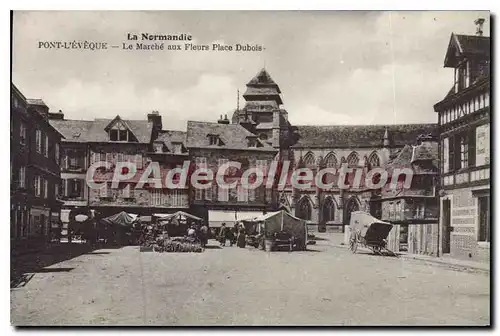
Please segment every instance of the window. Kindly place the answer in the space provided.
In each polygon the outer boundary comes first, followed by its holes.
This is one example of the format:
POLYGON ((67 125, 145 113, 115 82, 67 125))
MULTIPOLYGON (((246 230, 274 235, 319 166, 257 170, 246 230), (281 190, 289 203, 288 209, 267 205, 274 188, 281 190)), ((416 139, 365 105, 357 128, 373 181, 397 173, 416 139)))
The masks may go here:
POLYGON ((59 184, 55 183, 57 184, 54 184, 54 196, 56 199, 59 198, 59 186, 60 188, 59 184))
POLYGON ((490 204, 488 196, 478 197, 478 209, 479 219, 478 242, 490 242, 490 216, 489 212, 490 204))
POLYGON ((203 196, 203 190, 199 188, 195 188, 195 200, 199 201, 202 200, 203 196))
POLYGON ((489 107, 490 103, 489 102, 489 94, 488 91, 485 95, 485 107, 489 107))
POLYGON ((113 129, 109 131, 109 137, 110 141, 118 141, 119 135, 119 131, 117 130, 113 129))
POLYGON ((229 199, 229 189, 224 188, 220 187, 219 186, 218 193, 218 201, 225 202, 227 202, 229 199))
POLYGON ((267 160, 256 160, 256 168, 262 171, 262 175, 265 176, 266 176, 267 170, 267 160))
POLYGON ((102 198, 111 198, 112 195, 112 191, 110 187, 109 189, 108 183, 103 183, 99 189, 99 197, 102 198))
POLYGON ((162 196, 162 190, 160 189, 151 189, 151 205, 156 206, 161 206, 163 197, 162 196))
POLYGON ((211 201, 213 196, 213 192, 212 187, 205 189, 205 200, 211 201))
POLYGON ((132 184, 128 184, 123 188, 121 190, 122 198, 134 198, 134 190, 131 185, 132 184))
POLYGON ((36 196, 40 196, 41 194, 41 177, 39 176, 35 176, 34 179, 34 184, 35 194, 36 196))
POLYGON ((371 168, 379 167, 380 165, 380 160, 378 155, 375 152, 371 154, 368 160, 371 168))
POLYGON ((42 153, 42 135, 41 130, 37 129, 36 132, 36 150, 38 153, 42 153))
POLYGON ((44 198, 46 198, 47 200, 48 196, 48 180, 46 179, 44 179, 44 198))
POLYGON ((25 184, 26 178, 26 168, 25 166, 21 166, 19 169, 19 187, 21 188, 25 188, 26 186, 26 182, 25 184))
POLYGON ((209 145, 218 145, 219 143, 219 139, 218 135, 214 135, 210 134, 209 136, 208 134, 209 141, 209 145))
POLYGON ((45 157, 49 158, 49 139, 47 135, 45 135, 45 142, 44 151, 45 157))
POLYGON ((173 148, 173 152, 176 153, 182 153, 182 144, 180 143, 174 143, 172 144, 173 148))
POLYGON ((156 153, 162 153, 163 151, 163 144, 161 143, 155 143, 154 145, 154 149, 156 153))
POLYGON ((20 142, 22 145, 26 144, 26 129, 27 131, 26 124, 23 122, 21 122, 20 125, 20 142))
POLYGON ((350 154, 349 155, 347 158, 347 162, 349 166, 357 166, 359 162, 359 158, 357 154, 357 153, 354 152, 350 154))
POLYGON ((79 179, 69 179, 68 181, 67 179, 68 187, 68 195, 69 197, 78 198, 83 197, 82 193, 83 189, 83 180, 79 179))
POLYGON ((126 130, 119 130, 118 142, 119 141, 128 141, 128 131, 126 130))
POLYGON ((143 158, 141 154, 136 154, 135 157, 135 162, 138 170, 139 169, 143 169, 143 158))
POLYGON ((304 162, 305 167, 312 169, 316 168, 315 167, 315 158, 313 154, 309 152, 305 155, 303 160, 304 162))
POLYGON ((184 199, 182 191, 177 189, 172 189, 174 190, 170 190, 171 200, 171 206, 176 207, 180 207, 185 205, 184 199))
POLYGON ((207 168, 207 159, 204 157, 196 157, 195 159, 196 167, 199 168, 207 168))
POLYGON ((337 160, 334 154, 330 153, 332 154, 327 155, 326 159, 325 160, 325 166, 328 168, 336 168, 337 164, 337 160))
POLYGON ((55 160, 58 165, 60 164, 60 147, 58 143, 56 143, 55 146, 55 160))
POLYGON ((468 139, 467 135, 462 135, 459 137, 460 145, 460 168, 467 168, 468 166, 468 160, 469 156, 468 149, 468 139))
POLYGON ((249 198, 249 189, 247 189, 240 185, 240 186, 237 187, 237 201, 240 202, 248 202, 249 198))

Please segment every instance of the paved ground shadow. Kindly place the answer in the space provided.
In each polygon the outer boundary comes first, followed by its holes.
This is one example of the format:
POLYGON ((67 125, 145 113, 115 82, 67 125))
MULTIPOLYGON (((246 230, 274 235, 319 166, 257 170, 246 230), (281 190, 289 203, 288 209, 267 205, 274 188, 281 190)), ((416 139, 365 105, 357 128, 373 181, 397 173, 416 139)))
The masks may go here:
POLYGON ((203 248, 208 249, 222 249, 222 247, 215 245, 207 245, 203 248))

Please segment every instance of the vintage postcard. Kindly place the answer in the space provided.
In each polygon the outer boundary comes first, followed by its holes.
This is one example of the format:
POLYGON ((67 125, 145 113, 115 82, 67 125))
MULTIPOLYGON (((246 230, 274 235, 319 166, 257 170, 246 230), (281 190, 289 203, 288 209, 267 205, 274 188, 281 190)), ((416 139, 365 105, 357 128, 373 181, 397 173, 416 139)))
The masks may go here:
POLYGON ((11 324, 19 326, 491 326, 490 269, 491 214, 490 55, 490 12, 462 11, 13 11, 10 135, 10 160, 11 324))

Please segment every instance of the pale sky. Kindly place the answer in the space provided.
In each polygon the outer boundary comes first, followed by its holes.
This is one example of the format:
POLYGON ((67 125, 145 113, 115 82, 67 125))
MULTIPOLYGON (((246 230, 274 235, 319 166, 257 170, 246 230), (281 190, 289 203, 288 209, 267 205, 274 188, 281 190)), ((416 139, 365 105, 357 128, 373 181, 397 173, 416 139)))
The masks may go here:
POLYGON ((244 92, 246 83, 264 66, 282 89, 284 104, 293 125, 378 124, 436 122, 437 118, 432 106, 444 97, 453 84, 453 71, 442 66, 451 33, 475 35, 474 19, 485 17, 484 35, 489 36, 489 12, 292 12, 166 12, 16 12, 13 16, 13 83, 29 98, 42 98, 53 112, 62 109, 67 119, 113 118, 117 115, 130 119, 144 119, 149 111, 158 110, 163 117, 164 129, 185 130, 187 120, 216 121, 220 114, 231 114, 236 107, 237 90, 244 92), (190 33, 197 44, 225 43, 260 44, 266 49, 261 52, 128 51, 117 49, 100 51, 53 49, 38 49, 38 41, 101 41, 121 46, 129 32, 159 34, 190 33))

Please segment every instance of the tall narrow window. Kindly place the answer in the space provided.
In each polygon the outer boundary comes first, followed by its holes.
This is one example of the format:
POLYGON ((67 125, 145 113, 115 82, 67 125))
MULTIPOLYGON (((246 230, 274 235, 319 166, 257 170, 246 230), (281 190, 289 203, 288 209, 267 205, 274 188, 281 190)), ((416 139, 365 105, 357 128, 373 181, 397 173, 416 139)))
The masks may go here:
POLYGON ((240 185, 237 188, 237 198, 238 202, 248 202, 249 198, 248 192, 249 190, 240 185))
POLYGON ((468 135, 464 134, 460 136, 460 166, 462 169, 468 167, 469 152, 468 143, 468 135))
POLYGON ((58 143, 56 143, 55 146, 55 160, 58 165, 60 164, 60 147, 58 143))
POLYGON ((41 130, 37 129, 36 132, 36 149, 37 153, 42 153, 42 135, 41 130))
POLYGON ((23 122, 21 122, 20 125, 20 142, 22 145, 26 144, 26 129, 27 131, 26 124, 23 122))
POLYGON ((19 187, 21 188, 25 188, 26 174, 26 168, 25 166, 21 166, 19 169, 19 187))
POLYGON ((49 140, 48 135, 45 135, 45 140, 44 151, 45 157, 49 158, 49 140))
POLYGON ((49 195, 48 190, 49 186, 48 185, 48 180, 46 179, 44 179, 44 198, 48 199, 46 198, 48 198, 48 193, 49 195))
POLYGON ((41 194, 41 177, 39 176, 35 176, 34 179, 34 184, 35 194, 36 196, 40 196, 41 194))
POLYGON ((229 189, 225 188, 219 187, 218 192, 218 201, 223 202, 227 202, 229 199, 229 189))

